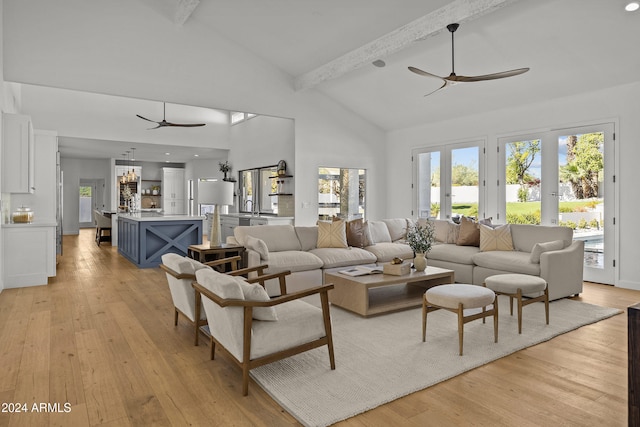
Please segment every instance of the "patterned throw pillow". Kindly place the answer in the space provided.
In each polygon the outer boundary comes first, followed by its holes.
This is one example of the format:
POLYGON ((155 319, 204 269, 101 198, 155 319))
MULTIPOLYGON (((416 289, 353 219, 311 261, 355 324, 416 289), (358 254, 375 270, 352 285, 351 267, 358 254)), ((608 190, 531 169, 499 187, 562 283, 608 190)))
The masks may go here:
POLYGON ((480 238, 480 251, 512 251, 514 250, 512 238, 509 224, 501 225, 494 228, 481 224, 479 224, 480 238))
POLYGON ((339 220, 330 222, 322 221, 318 221, 318 237, 317 248, 347 248, 346 228, 344 220, 339 220))

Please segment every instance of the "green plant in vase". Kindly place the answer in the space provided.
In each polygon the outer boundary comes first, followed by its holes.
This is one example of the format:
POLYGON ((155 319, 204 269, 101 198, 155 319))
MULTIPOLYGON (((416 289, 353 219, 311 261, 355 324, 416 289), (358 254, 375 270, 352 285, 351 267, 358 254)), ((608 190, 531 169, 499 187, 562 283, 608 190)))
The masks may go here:
POLYGON ((426 254, 432 249, 435 239, 435 233, 433 224, 428 221, 422 224, 417 223, 409 227, 407 232, 406 241, 413 251, 415 255, 414 262, 414 268, 418 271, 424 271, 426 268, 426 254))

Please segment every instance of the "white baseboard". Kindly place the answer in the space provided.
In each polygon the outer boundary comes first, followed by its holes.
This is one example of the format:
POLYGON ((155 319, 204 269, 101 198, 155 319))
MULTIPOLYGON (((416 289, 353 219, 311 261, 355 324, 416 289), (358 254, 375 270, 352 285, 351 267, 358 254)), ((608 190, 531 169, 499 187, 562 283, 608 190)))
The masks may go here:
POLYGON ((640 282, 637 282, 625 280, 619 280, 617 284, 616 285, 617 287, 635 290, 640 290, 640 282))

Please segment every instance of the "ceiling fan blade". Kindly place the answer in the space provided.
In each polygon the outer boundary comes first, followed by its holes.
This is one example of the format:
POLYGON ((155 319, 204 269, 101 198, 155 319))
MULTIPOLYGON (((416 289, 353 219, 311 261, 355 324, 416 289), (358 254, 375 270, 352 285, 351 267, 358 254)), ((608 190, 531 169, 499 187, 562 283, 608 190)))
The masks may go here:
POLYGON ((204 124, 206 123, 192 124, 181 124, 166 122, 168 123, 164 126, 183 127, 198 127, 206 125, 204 124))
POLYGON ((154 123, 158 123, 158 122, 151 120, 140 115, 135 115, 138 117, 144 120, 146 120, 154 123))
POLYGON ((443 80, 444 80, 444 78, 440 76, 435 75, 422 70, 411 66, 409 66, 408 69, 413 72, 419 75, 429 77, 437 78, 443 80))
POLYGON ((484 75, 476 76, 460 76, 453 74, 445 78, 445 80, 456 82, 474 82, 492 80, 505 78, 514 76, 522 74, 530 70, 527 68, 521 68, 512 70, 484 75))
POLYGON ((433 91, 426 94, 423 96, 425 97, 429 96, 441 90, 442 89, 446 88, 446 87, 451 85, 451 83, 449 81, 445 80, 444 84, 438 88, 433 91))

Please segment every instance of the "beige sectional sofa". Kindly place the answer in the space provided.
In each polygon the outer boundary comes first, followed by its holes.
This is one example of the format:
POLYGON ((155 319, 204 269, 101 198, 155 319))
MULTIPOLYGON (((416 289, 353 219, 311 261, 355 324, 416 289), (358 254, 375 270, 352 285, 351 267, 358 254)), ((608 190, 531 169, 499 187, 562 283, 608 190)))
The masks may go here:
MULTIPOLYGON (((513 273, 529 274, 542 277, 549 283, 550 298, 555 299, 579 294, 582 290, 583 241, 573 241, 571 228, 514 224, 509 226, 514 250, 481 251, 479 247, 458 245, 451 240, 451 232, 456 226, 446 221, 434 220, 437 242, 427 256, 429 265, 455 270, 455 282, 481 285, 486 277, 494 274, 513 273)), ((287 270, 292 272, 287 281, 289 289, 293 291, 324 283, 323 271, 331 268, 388 262, 395 257, 410 259, 414 256, 411 248, 404 243, 407 227, 414 223, 411 219, 396 218, 368 222, 367 244, 362 247, 318 247, 318 226, 265 225, 236 227, 228 242, 241 244, 247 248, 247 261, 249 267, 265 263, 269 265, 268 272, 287 270)), ((279 292, 276 283, 267 285, 269 294, 274 295, 279 292)))

